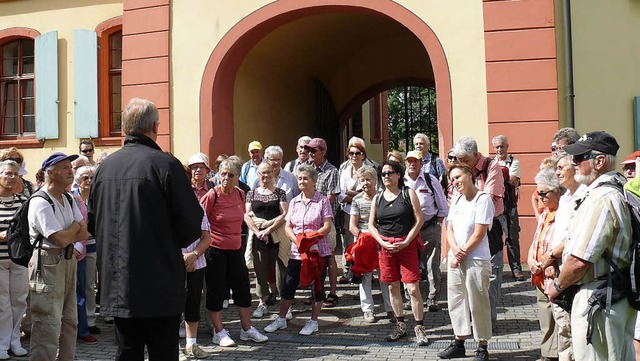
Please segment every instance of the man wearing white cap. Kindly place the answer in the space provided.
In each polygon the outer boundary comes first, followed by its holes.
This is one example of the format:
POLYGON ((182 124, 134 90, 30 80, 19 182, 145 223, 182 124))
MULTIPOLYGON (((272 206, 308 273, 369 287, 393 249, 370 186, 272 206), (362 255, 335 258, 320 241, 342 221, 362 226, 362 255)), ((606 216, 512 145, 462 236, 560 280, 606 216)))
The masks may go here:
POLYGON ((256 184, 258 167, 263 161, 263 155, 262 151, 263 147, 259 141, 253 141, 248 145, 248 150, 250 158, 247 162, 243 164, 241 171, 240 177, 240 181, 248 185, 253 189, 254 184, 256 184))
POLYGON ((188 166, 191 172, 191 176, 192 188, 199 201, 213 186, 212 183, 206 179, 206 177, 210 170, 208 158, 205 154, 201 153, 197 153, 190 157, 188 161, 188 166))

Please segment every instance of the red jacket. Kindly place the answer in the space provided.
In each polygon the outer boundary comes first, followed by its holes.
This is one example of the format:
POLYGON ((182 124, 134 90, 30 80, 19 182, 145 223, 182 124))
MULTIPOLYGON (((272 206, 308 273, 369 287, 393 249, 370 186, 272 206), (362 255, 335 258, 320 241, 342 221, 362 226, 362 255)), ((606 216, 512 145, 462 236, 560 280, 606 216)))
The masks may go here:
POLYGON ((360 232, 358 239, 347 248, 345 254, 345 258, 347 262, 352 261, 354 262, 350 269, 354 276, 360 276, 366 273, 371 272, 379 267, 378 258, 378 244, 374 237, 370 234, 365 232, 360 232))
POLYGON ((323 286, 321 276, 324 265, 324 260, 320 255, 317 244, 323 236, 320 232, 315 231, 299 234, 296 236, 296 244, 302 260, 300 275, 300 287, 306 287, 313 284, 315 292, 320 292, 323 286))

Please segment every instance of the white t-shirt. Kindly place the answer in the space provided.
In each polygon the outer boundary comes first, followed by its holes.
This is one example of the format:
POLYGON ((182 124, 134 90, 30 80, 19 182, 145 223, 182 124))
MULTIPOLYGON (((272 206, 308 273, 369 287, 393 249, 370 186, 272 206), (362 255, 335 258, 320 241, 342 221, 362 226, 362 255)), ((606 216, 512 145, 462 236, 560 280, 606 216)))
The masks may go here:
POLYGON ((55 212, 47 200, 41 197, 36 197, 30 201, 28 216, 30 238, 33 245, 38 234, 42 234, 45 238, 43 242, 43 248, 58 248, 58 246, 52 243, 47 240, 49 236, 55 233, 69 228, 74 221, 79 222, 83 221, 83 217, 79 209, 73 199, 70 205, 66 196, 62 195, 64 203, 62 204, 54 197, 50 195, 44 187, 42 189, 49 194, 52 200, 55 208, 55 212))
POLYGON ((576 200, 580 199, 586 191, 587 187, 586 185, 581 185, 574 194, 570 194, 568 190, 559 198, 559 203, 554 222, 555 222, 554 229, 554 237, 550 247, 554 248, 561 244, 565 243, 568 238, 569 229, 573 216, 575 212, 576 200))
MULTIPOLYGON (((493 202, 491 198, 488 194, 478 191, 473 200, 469 201, 462 195, 455 198, 451 205, 448 217, 448 222, 452 223, 456 243, 460 246, 465 246, 474 231, 476 224, 486 224, 491 228, 493 221, 495 210, 493 202)), ((491 258, 487 234, 485 234, 482 241, 469 253, 468 258, 476 260, 490 260, 491 258)), ((449 250, 449 257, 453 257, 453 251, 449 250)))

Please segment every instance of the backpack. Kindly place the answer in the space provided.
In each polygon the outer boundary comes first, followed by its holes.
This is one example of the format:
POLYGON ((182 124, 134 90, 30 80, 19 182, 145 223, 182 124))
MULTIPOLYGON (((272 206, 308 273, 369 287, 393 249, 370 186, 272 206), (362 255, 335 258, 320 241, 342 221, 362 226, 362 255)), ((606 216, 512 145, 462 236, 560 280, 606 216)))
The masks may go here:
MULTIPOLYGON (((42 190, 38 190, 24 202, 8 222, 8 227, 6 231, 6 238, 8 246, 10 259, 15 263, 22 266, 27 267, 34 250, 37 247, 41 248, 44 238, 43 234, 38 234, 36 241, 32 244, 30 241, 28 214, 30 202, 33 198, 39 197, 45 199, 52 207, 55 214, 55 208, 52 200, 48 194, 42 190)), ((64 192, 64 194, 72 207, 72 200, 70 195, 64 192)))
MULTIPOLYGON (((503 202, 505 210, 506 215, 511 214, 508 212, 518 207, 517 206, 518 197, 517 194, 517 188, 510 183, 509 166, 499 166, 503 177, 504 187, 503 202)), ((493 158, 489 157, 483 170, 479 173, 485 175, 485 180, 488 173, 489 164, 493 161, 498 161, 493 158)), ((511 161, 506 164, 510 165, 511 161)))
POLYGON ((633 194, 625 190, 622 183, 615 179, 613 181, 601 183, 599 186, 605 186, 614 188, 621 193, 629 211, 632 234, 632 239, 629 251, 630 267, 621 270, 615 265, 607 251, 602 256, 614 270, 614 274, 621 278, 629 304, 633 309, 640 310, 640 199, 633 194))
MULTIPOLYGON (((434 171, 434 176, 439 179, 443 191, 447 189, 448 189, 448 178, 447 174, 443 173, 444 174, 439 174, 439 170, 437 166, 436 161, 438 158, 438 154, 432 153, 431 157, 430 166, 434 171)), ((430 179, 428 182, 430 183, 430 179)))

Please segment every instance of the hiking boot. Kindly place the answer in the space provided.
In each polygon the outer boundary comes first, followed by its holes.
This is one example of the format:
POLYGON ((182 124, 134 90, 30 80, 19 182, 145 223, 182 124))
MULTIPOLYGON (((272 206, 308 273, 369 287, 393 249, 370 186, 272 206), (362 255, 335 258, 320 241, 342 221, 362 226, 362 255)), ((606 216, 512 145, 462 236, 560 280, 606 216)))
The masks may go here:
POLYGON ((428 343, 428 339, 426 331, 423 325, 417 325, 414 327, 414 331, 416 336, 416 342, 418 346, 426 346, 428 343))
POLYGON ((488 361, 489 359, 489 354, 486 348, 480 346, 476 349, 475 354, 475 356, 473 360, 474 361, 488 361))
POLYGON ((429 312, 436 312, 440 309, 438 304, 436 300, 434 299, 427 299, 427 303, 426 301, 427 307, 429 312))
POLYGON ((392 331, 388 336, 387 334, 386 341, 389 342, 394 342, 398 340, 403 337, 407 336, 406 326, 404 322, 401 322, 397 321, 392 331))
POLYGON ((268 337, 261 334, 259 332, 255 327, 251 326, 249 330, 245 331, 243 329, 240 333, 240 339, 244 341, 252 341, 258 343, 266 342, 268 339, 268 337))
POLYGON ((185 348, 185 354, 189 357, 191 357, 199 359, 207 358, 209 356, 207 352, 202 349, 196 344, 192 344, 191 346, 185 348))
POLYGON ((455 340, 451 342, 451 343, 447 348, 439 353, 438 352, 438 357, 442 359, 460 358, 465 357, 466 350, 465 349, 464 342, 460 344, 458 344, 455 340))

